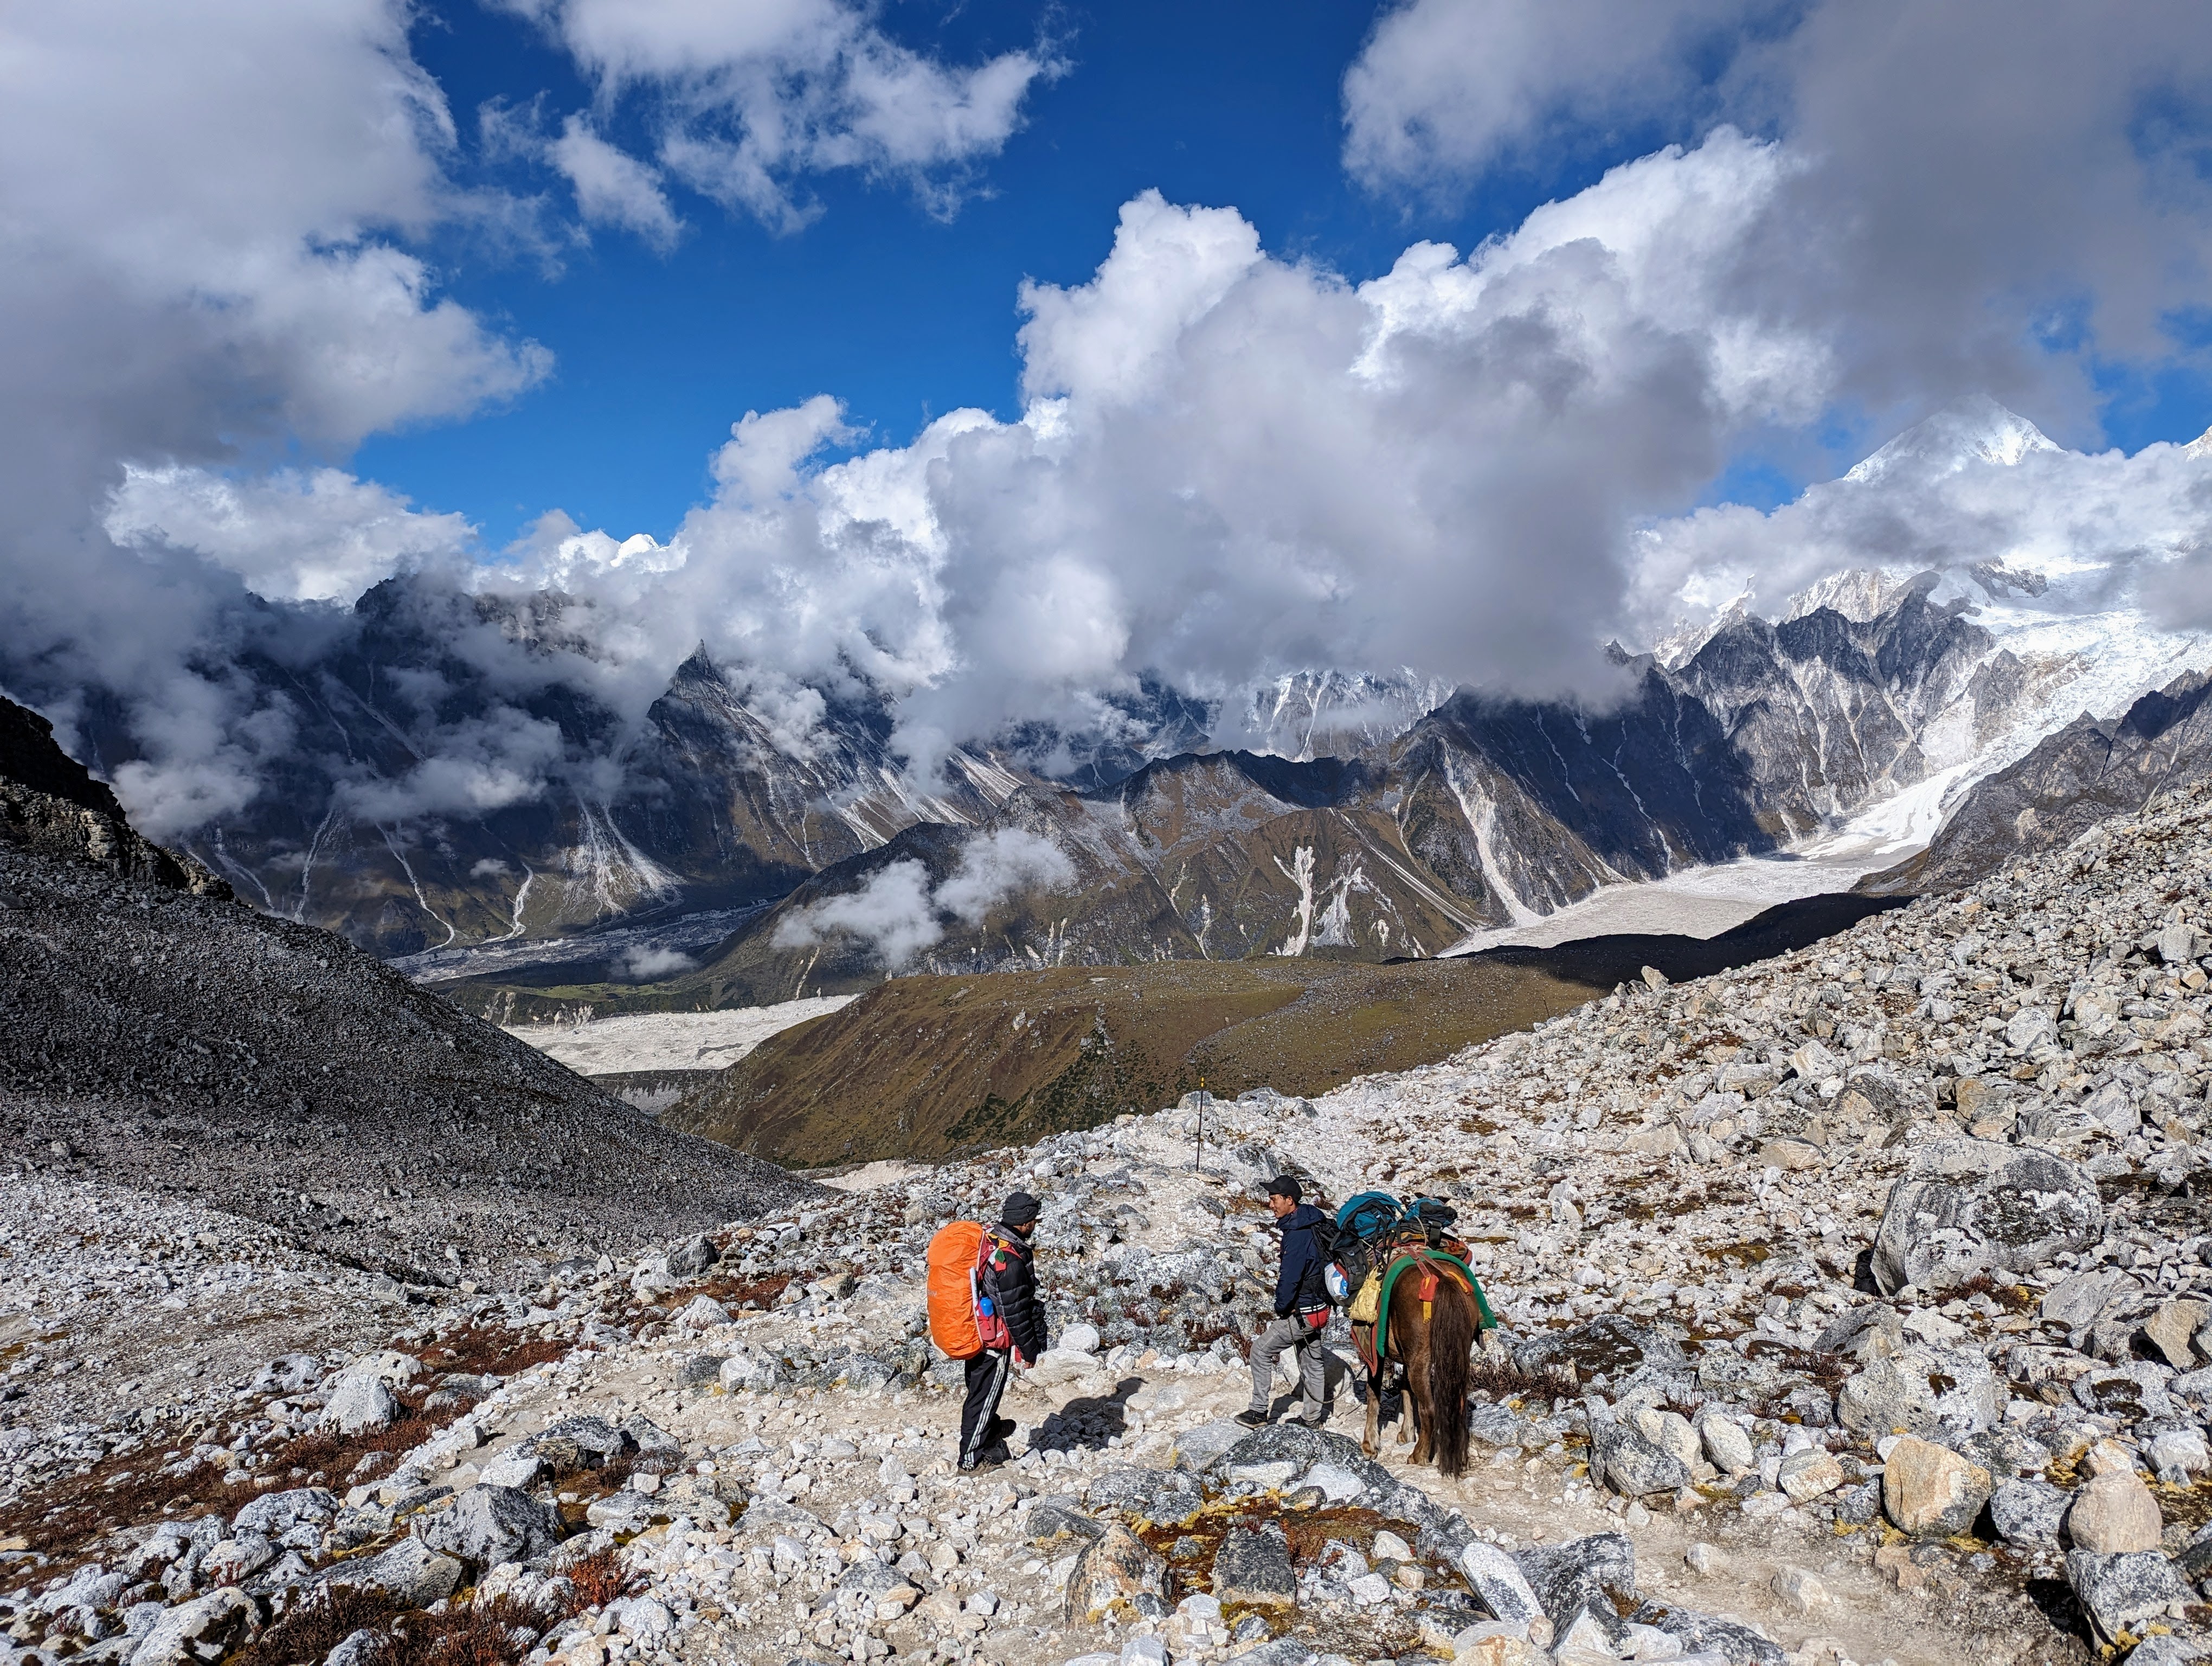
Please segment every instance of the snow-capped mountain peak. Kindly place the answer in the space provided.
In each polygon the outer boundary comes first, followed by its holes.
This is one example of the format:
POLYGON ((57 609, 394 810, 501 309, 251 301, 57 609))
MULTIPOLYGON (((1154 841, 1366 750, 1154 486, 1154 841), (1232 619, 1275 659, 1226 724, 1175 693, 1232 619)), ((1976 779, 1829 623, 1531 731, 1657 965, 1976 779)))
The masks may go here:
POLYGON ((1978 461, 2013 467, 2032 453, 2062 450, 2034 424, 1984 393, 1958 398, 1892 440, 1846 472, 1845 479, 1864 484, 1903 470, 1931 477, 1954 473, 1978 461))
POLYGON ((1856 623, 1865 623, 1881 615, 1911 581, 1909 576, 1880 569, 1850 569, 1828 575, 1790 599, 1782 617, 1793 621, 1826 607, 1856 623))

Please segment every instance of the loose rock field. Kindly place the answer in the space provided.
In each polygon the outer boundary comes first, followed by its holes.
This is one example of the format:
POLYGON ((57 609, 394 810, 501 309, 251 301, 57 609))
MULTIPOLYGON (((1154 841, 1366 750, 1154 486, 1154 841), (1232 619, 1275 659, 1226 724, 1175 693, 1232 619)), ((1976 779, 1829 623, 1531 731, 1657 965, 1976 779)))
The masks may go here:
POLYGON ((46 1178, 9 1218, 14 1414, 1 1506, 1 1621, 19 1656, 129 1660, 2056 1663, 2195 1659, 2212 1618, 2212 1152, 2204 1141, 2212 797, 2198 793, 1784 958, 1683 986, 1639 982, 1531 1031, 1304 1103, 1262 1091, 889 1178, 702 1237, 550 1264, 478 1294, 381 1286, 348 1268, 268 1266, 247 1223, 131 1222, 106 1274, 161 1315, 130 1356, 59 1207, 174 1210, 46 1178), (1363 1413, 1351 1374, 1334 1367, 1327 1432, 1230 1423, 1249 1393, 1242 1341, 1273 1286, 1264 1179, 1289 1168, 1335 1198, 1374 1186, 1452 1198, 1503 1325, 1477 1359, 1472 1473, 1455 1481, 1405 1466, 1391 1421, 1371 1462, 1356 1442, 1363 1413), (1008 1395, 1015 1462, 975 1476, 951 1467, 957 1373, 925 1339, 921 1256, 946 1219, 984 1215, 1020 1185, 1046 1198, 1041 1259, 1055 1347, 1008 1395), (320 1330, 248 1372, 222 1352, 226 1316, 257 1280, 314 1282, 320 1330))

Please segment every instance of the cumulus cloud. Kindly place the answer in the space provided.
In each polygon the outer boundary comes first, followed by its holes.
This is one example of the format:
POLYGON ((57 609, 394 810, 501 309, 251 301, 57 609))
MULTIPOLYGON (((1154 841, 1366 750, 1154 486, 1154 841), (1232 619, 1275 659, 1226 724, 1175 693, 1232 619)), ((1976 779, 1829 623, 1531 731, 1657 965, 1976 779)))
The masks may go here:
MULTIPOLYGON (((511 9, 537 19, 565 46, 610 106, 629 94, 642 97, 659 136, 659 161, 695 191, 783 230, 804 225, 816 211, 794 189, 799 175, 844 168, 908 180, 933 210, 948 213, 960 201, 965 165, 997 153, 1018 125, 1028 89, 1059 66, 1043 50, 1006 52, 968 68, 941 64, 892 40, 866 8, 834 0, 778 0, 741 6, 694 0, 640 6, 630 0, 507 0, 511 9)), ((602 178, 620 175, 619 201, 655 217, 667 207, 642 167, 572 123, 563 137, 602 178)))
POLYGON ((1607 672, 1595 650, 1625 591, 1630 525, 1690 502, 1746 426, 1809 418, 1833 372, 1826 344, 1730 307, 1741 234, 1790 176, 1780 151, 1730 131, 1630 164, 1471 254, 1422 243, 1366 284, 1268 255, 1234 211, 1177 207, 1149 192, 1125 206, 1111 252, 1088 284, 1024 290, 1024 412, 1012 423, 967 410, 940 419, 910 444, 818 467, 806 459, 841 432, 832 401, 745 420, 714 464, 719 491, 674 532, 651 613, 671 646, 704 640, 720 660, 805 679, 855 671, 901 696, 901 743, 923 764, 1018 716, 1085 724, 1146 671, 1203 693, 1310 665, 1408 665, 1547 692, 1601 686, 1607 672))
POLYGON ((1625 9, 1593 0, 1408 0, 1385 13, 1345 82, 1347 164, 1371 186, 1426 195, 1467 187, 1489 170, 1602 141, 1620 127, 1655 129, 1688 140, 1729 120, 1778 138, 1802 165, 1747 241, 1738 304, 1835 338, 1844 353, 1835 391, 1886 422, 1977 389, 2031 403, 2080 434, 2094 435, 2099 374, 2176 353, 2166 327, 2175 310, 2201 304, 2212 240, 2212 182, 2201 166, 2201 112, 2212 82, 2212 37, 2186 0, 2159 0, 2114 10, 2015 7, 1985 0, 1929 8, 1897 0, 1778 6, 1767 0, 1665 0, 1625 9))
POLYGON ((657 171, 599 137, 585 116, 572 113, 565 119, 562 133, 545 148, 549 160, 568 179, 575 193, 579 212, 585 222, 631 229, 653 247, 665 251, 672 248, 683 233, 684 224, 670 204, 657 171))
POLYGON ((640 945, 629 948, 620 959, 618 975, 632 982, 651 982, 695 970, 699 963, 690 956, 666 946, 640 945))
POLYGON ((266 476, 242 477, 173 465, 149 467, 125 463, 123 483, 109 495, 103 527, 115 544, 138 550, 161 543, 198 553, 270 600, 350 602, 371 585, 405 567, 464 554, 475 542, 474 530, 462 515, 415 512, 404 496, 337 469, 280 470, 266 476))
POLYGON ((969 839, 953 871, 933 892, 923 865, 910 859, 892 862, 874 874, 860 890, 795 909, 780 922, 773 940, 776 947, 810 947, 836 934, 858 938, 867 943, 884 965, 896 970, 944 939, 945 915, 976 927, 1000 904, 1030 890, 1048 891, 1071 885, 1076 876, 1068 857, 1049 840, 1020 829, 1000 829, 969 839))

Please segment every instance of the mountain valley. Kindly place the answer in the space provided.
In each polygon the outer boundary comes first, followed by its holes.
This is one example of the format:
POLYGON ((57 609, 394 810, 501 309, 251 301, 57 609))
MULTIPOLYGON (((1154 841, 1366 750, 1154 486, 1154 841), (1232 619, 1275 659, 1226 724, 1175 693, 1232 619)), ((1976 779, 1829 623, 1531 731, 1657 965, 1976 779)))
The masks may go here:
MULTIPOLYGON (((1577 699, 1533 700, 1399 673, 1296 672, 1201 698, 1153 678, 1090 697, 1083 723, 1019 719, 951 748, 941 768, 917 771, 902 751, 900 697, 858 673, 799 690, 695 651, 631 720, 621 714, 637 676, 599 599, 416 574, 386 581, 327 621, 309 659, 246 648, 234 672, 283 745, 250 801, 171 840, 260 910, 335 931, 483 1013, 526 1023, 580 1010, 692 1009, 860 991, 890 973, 1310 954, 1372 962, 1441 953, 1615 887, 1818 842, 1865 815, 1891 812, 1920 845, 1977 780, 2012 767, 2087 707, 2105 724, 2178 675, 2212 670, 2212 647, 2112 605, 2081 560, 2052 581, 2031 566, 1984 561, 1831 574, 1770 619, 1732 604, 1639 654, 1615 649, 1613 685, 1577 699)), ((2062 453, 2021 419, 1985 400, 1929 418, 1830 487, 1878 516, 1891 495, 1969 470, 1996 476, 2062 453)), ((126 723, 89 690, 72 730, 100 775, 129 776, 139 755, 126 723)))

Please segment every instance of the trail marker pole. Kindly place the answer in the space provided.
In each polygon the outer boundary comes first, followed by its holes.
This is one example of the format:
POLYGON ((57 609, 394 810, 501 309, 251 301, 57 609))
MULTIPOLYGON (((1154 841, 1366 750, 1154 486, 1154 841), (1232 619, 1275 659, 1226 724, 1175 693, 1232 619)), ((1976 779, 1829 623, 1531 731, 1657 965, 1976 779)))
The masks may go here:
POLYGON ((1205 1114, 1211 1098, 1206 1091, 1205 1077, 1202 1073, 1200 1076, 1194 1120, 1194 1174, 1201 1170, 1205 1114))

